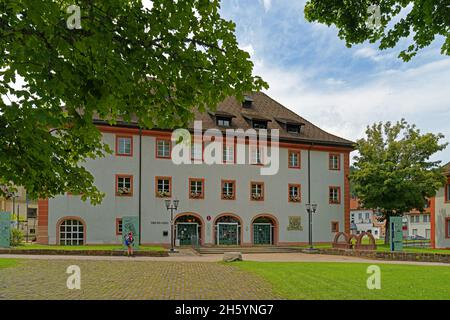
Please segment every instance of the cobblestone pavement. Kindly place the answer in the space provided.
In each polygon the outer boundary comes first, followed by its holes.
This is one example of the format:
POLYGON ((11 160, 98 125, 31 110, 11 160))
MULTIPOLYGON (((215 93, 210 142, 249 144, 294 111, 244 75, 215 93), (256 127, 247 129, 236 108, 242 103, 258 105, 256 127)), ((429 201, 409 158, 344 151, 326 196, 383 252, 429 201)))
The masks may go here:
MULTIPOLYGON (((416 265, 435 266, 443 266, 450 267, 449 263, 428 262, 406 261, 377 260, 358 257, 331 255, 315 254, 293 253, 274 253, 270 254, 243 254, 243 259, 246 261, 269 262, 326 262, 349 263, 394 264, 416 265)), ((154 261, 161 262, 217 262, 222 261, 223 255, 218 254, 196 255, 189 250, 185 250, 177 254, 173 254, 169 257, 135 257, 132 261, 137 261, 150 262, 154 261)), ((129 261, 131 258, 116 256, 75 256, 53 255, 19 255, 3 254, 0 258, 6 258, 32 260, 68 260, 68 259, 80 261, 129 261)))
POLYGON ((244 272, 232 266, 211 262, 168 262, 146 261, 106 261, 72 260, 31 260, 19 259, 19 266, 8 268, 0 269, 0 299, 62 299, 136 299, 140 300, 165 299, 204 299, 211 300, 222 299, 226 300, 245 299, 255 300, 262 299, 280 299, 272 291, 271 285, 255 275, 244 272), (67 279, 70 275, 65 273, 69 265, 78 265, 81 270, 81 290, 69 290, 66 285, 67 279))

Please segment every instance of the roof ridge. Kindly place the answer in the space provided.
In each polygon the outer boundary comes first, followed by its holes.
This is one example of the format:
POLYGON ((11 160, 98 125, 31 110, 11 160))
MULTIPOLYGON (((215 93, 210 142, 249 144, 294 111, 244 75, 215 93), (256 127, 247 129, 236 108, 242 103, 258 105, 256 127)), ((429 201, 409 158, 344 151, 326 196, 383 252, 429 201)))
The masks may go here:
POLYGON ((256 92, 264 95, 272 101, 277 104, 283 108, 287 110, 292 114, 300 118, 308 124, 312 126, 317 129, 322 131, 329 135, 333 136, 335 138, 341 139, 345 140, 350 143, 354 143, 354 142, 345 138, 340 137, 325 130, 321 128, 314 124, 313 123, 297 113, 293 111, 279 102, 275 100, 263 91, 256 92))

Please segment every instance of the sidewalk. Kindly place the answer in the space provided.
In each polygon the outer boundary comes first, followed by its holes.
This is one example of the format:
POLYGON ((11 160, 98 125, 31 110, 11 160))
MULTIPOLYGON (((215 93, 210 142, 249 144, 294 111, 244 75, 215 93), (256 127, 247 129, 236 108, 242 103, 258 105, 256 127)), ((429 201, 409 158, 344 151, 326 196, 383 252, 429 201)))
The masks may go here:
MULTIPOLYGON (((36 260, 68 260, 91 261, 147 261, 170 262, 217 262, 222 261, 222 254, 197 255, 189 249, 183 249, 178 253, 172 254, 168 257, 137 257, 131 258, 127 257, 107 256, 75 256, 53 255, 0 255, 0 259, 5 258, 36 260)), ((271 254, 243 254, 244 261, 271 262, 325 262, 348 263, 394 264, 412 265, 433 266, 445 266, 450 267, 450 264, 440 263, 415 262, 405 261, 391 261, 367 259, 355 257, 317 254, 291 253, 275 253, 271 254)))

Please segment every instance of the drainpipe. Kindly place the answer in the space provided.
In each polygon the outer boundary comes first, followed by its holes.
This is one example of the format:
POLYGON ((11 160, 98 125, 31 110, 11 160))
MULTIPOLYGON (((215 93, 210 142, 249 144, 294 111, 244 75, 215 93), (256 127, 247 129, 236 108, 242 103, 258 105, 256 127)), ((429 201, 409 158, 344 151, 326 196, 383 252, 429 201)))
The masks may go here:
MULTIPOLYGON (((315 144, 311 143, 311 145, 309 149, 308 150, 308 202, 311 206, 311 150, 315 144)), ((310 209, 308 213, 308 225, 309 235, 308 233, 309 239, 309 246, 311 250, 313 248, 312 229, 312 209, 310 209)))
POLYGON ((138 242, 141 246, 142 230, 141 224, 142 220, 142 187, 141 189, 142 183, 142 128, 139 128, 139 175, 138 198, 139 196, 138 203, 138 211, 139 229, 139 233, 138 242))

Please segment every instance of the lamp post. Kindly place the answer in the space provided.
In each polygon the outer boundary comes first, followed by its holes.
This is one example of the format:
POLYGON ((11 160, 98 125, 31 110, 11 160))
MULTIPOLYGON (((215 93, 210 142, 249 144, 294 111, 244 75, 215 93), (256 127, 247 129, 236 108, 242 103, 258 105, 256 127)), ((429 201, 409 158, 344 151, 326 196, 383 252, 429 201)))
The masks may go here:
POLYGON ((170 209, 171 217, 170 223, 171 227, 171 245, 170 252, 176 252, 176 250, 174 248, 174 223, 173 214, 178 208, 179 204, 179 200, 165 200, 166 209, 169 211, 170 209))
MULTIPOLYGON (((14 192, 8 192, 6 195, 7 198, 12 199, 12 214, 13 218, 15 214, 15 207, 16 205, 15 200, 20 196, 14 192)), ((19 215, 20 211, 19 213, 18 211, 16 219, 17 221, 17 229, 19 229, 20 220, 19 219, 19 215)))
POLYGON ((309 251, 313 251, 314 250, 313 246, 312 231, 312 215, 316 213, 318 205, 316 204, 307 203, 306 205, 306 209, 308 214, 308 218, 309 234, 309 251))

